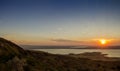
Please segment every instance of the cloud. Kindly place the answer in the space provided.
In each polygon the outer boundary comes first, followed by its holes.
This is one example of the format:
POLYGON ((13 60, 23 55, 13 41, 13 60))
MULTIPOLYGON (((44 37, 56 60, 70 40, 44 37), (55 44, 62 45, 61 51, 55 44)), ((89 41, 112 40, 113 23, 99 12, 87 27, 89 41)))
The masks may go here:
POLYGON ((83 43, 83 41, 70 40, 66 39, 52 39, 51 41, 59 42, 63 42, 72 43, 83 43))

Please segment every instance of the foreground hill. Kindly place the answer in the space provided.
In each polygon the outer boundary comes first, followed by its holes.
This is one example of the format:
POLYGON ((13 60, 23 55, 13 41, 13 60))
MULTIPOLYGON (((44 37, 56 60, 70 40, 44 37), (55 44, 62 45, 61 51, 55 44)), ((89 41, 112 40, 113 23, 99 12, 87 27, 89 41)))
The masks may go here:
POLYGON ((32 51, 24 50, 22 48, 11 42, 2 38, 0 38, 0 71, 120 71, 120 61, 109 61, 93 60, 85 58, 79 58, 73 57, 66 55, 59 55, 51 54, 43 52, 32 51))

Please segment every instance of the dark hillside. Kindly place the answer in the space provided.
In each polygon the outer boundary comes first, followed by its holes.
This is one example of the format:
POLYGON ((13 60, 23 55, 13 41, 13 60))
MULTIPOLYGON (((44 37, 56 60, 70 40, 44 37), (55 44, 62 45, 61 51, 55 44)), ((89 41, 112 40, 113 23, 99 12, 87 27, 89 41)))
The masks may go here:
POLYGON ((2 38, 0 38, 0 71, 120 71, 120 61, 109 61, 93 60, 85 58, 79 58, 73 57, 66 55, 59 55, 51 54, 44 52, 38 51, 40 52, 34 51, 32 51, 24 50, 20 47, 10 41, 6 40, 2 38))

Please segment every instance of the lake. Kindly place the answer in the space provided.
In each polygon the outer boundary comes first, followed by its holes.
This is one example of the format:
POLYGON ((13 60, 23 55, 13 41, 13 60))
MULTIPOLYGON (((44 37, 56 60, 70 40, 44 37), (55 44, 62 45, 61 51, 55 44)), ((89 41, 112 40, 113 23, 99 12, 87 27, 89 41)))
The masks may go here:
POLYGON ((106 56, 111 57, 120 57, 120 49, 31 49, 37 51, 42 51, 54 54, 68 54, 72 53, 77 54, 88 52, 101 52, 103 54, 109 54, 106 56))

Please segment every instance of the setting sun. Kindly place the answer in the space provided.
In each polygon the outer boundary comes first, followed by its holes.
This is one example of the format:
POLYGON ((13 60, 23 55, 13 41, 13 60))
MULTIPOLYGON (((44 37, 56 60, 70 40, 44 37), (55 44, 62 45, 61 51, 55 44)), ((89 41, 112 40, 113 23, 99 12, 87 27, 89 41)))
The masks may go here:
POLYGON ((105 45, 107 42, 108 41, 104 39, 100 39, 102 40, 99 40, 102 45, 105 45))

